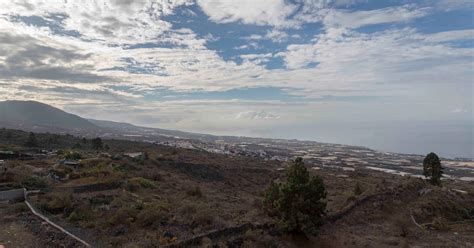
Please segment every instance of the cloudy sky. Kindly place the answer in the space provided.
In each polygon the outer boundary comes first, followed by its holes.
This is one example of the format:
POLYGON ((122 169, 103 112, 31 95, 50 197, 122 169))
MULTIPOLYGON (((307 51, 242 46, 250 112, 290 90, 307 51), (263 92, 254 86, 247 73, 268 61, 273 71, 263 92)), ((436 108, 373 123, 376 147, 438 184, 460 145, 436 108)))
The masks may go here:
POLYGON ((420 153, 433 150, 449 156, 473 156, 473 87, 474 7, 470 0, 385 0, 170 0, 87 0, 81 1, 67 0, 29 1, 0 1, 0 99, 24 99, 41 101, 85 117, 122 121, 148 126, 218 134, 308 139, 320 141, 365 145, 386 150, 420 153))

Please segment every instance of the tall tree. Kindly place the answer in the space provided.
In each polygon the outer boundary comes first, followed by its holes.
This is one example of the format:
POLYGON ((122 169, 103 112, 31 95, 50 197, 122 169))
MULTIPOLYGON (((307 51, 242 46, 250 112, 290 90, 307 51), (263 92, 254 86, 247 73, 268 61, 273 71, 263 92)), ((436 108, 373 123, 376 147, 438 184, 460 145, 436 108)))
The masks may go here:
POLYGON ((443 172, 443 168, 441 164, 439 157, 434 153, 432 152, 428 154, 427 155, 423 161, 423 175, 428 178, 428 180, 431 184, 436 185, 441 185, 441 179, 443 172))
POLYGON ((103 148, 103 143, 100 137, 98 137, 91 140, 92 149, 97 150, 102 150, 103 148))
POLYGON ((325 215, 326 204, 325 199, 327 195, 322 179, 316 176, 311 176, 305 166, 302 158, 297 158, 294 162, 288 169, 286 182, 278 184, 272 182, 265 194, 264 205, 265 209, 270 216, 277 216, 279 224, 283 232, 290 233, 302 233, 310 235, 316 235, 323 221, 322 217, 325 215))
POLYGON ((38 142, 34 133, 30 131, 29 136, 25 144, 25 146, 32 147, 36 147, 38 146, 38 142))

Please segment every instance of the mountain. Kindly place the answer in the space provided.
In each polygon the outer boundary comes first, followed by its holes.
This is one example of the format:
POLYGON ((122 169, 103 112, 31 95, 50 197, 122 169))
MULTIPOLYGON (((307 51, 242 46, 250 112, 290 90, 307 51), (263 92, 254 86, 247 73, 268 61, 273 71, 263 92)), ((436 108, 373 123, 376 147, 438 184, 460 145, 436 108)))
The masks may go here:
POLYGON ((86 119, 40 102, 32 101, 18 101, 4 101, 0 102, 0 127, 39 132, 64 133, 87 136, 107 136, 113 138, 148 137, 153 137, 161 140, 166 137, 170 138, 201 139, 208 139, 214 136, 203 134, 198 134, 172 130, 142 127, 137 126, 127 123, 90 119, 86 119))
POLYGON ((76 115, 71 114, 46 104, 34 101, 2 101, 0 104, 0 126, 12 128, 16 128, 29 130, 48 131, 64 131, 68 130, 75 131, 79 130, 88 131, 96 131, 101 129, 87 120, 76 115))
POLYGON ((218 140, 225 140, 229 142, 244 142, 259 143, 268 139, 230 136, 218 136, 207 134, 203 134, 172 130, 136 126, 128 123, 90 119, 86 119, 76 115, 68 113, 64 111, 46 104, 34 101, 18 101, 6 101, 0 102, 0 127, 23 130, 26 131, 59 133, 90 137, 95 136, 123 139, 165 141, 163 140, 186 139, 203 142, 214 142, 218 140))

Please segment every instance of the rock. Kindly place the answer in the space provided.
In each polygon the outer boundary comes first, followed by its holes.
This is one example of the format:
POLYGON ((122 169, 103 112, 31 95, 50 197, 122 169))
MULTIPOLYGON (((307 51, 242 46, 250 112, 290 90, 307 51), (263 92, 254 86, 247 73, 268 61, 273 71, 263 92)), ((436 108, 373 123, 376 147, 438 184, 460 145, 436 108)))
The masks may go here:
POLYGON ((114 236, 119 236, 125 234, 127 231, 128 233, 128 228, 123 226, 120 227, 114 232, 114 236))
POLYGON ((172 233, 173 232, 168 231, 166 231, 163 233, 163 237, 168 238, 172 238, 176 236, 172 233))
POLYGON ((419 189, 418 193, 420 196, 423 195, 425 195, 431 192, 433 190, 428 188, 424 188, 420 190, 419 189))

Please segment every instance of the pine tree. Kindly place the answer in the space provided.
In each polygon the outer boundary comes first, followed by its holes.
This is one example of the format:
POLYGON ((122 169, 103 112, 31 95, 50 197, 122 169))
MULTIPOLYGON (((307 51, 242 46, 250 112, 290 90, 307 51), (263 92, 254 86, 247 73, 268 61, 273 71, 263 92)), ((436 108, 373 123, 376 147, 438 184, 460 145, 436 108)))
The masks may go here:
POLYGON ((304 165, 302 158, 297 158, 287 171, 287 181, 281 184, 272 183, 265 193, 265 198, 264 203, 265 209, 270 216, 276 216, 282 230, 286 233, 303 233, 309 235, 313 235, 317 234, 319 228, 322 224, 324 213, 325 215, 326 203, 324 200, 327 195, 323 182, 319 177, 310 175, 307 169, 304 165))
POLYGON ((29 136, 25 144, 25 146, 32 147, 36 147, 38 146, 38 142, 34 133, 30 132, 29 135, 29 136))
POLYGON ((102 150, 103 148, 103 143, 100 137, 98 137, 91 140, 92 149, 97 150, 102 150))
POLYGON ((427 155, 423 161, 423 175, 428 178, 428 180, 431 184, 436 185, 441 185, 441 179, 443 172, 443 168, 441 164, 439 157, 434 153, 432 152, 427 155))

